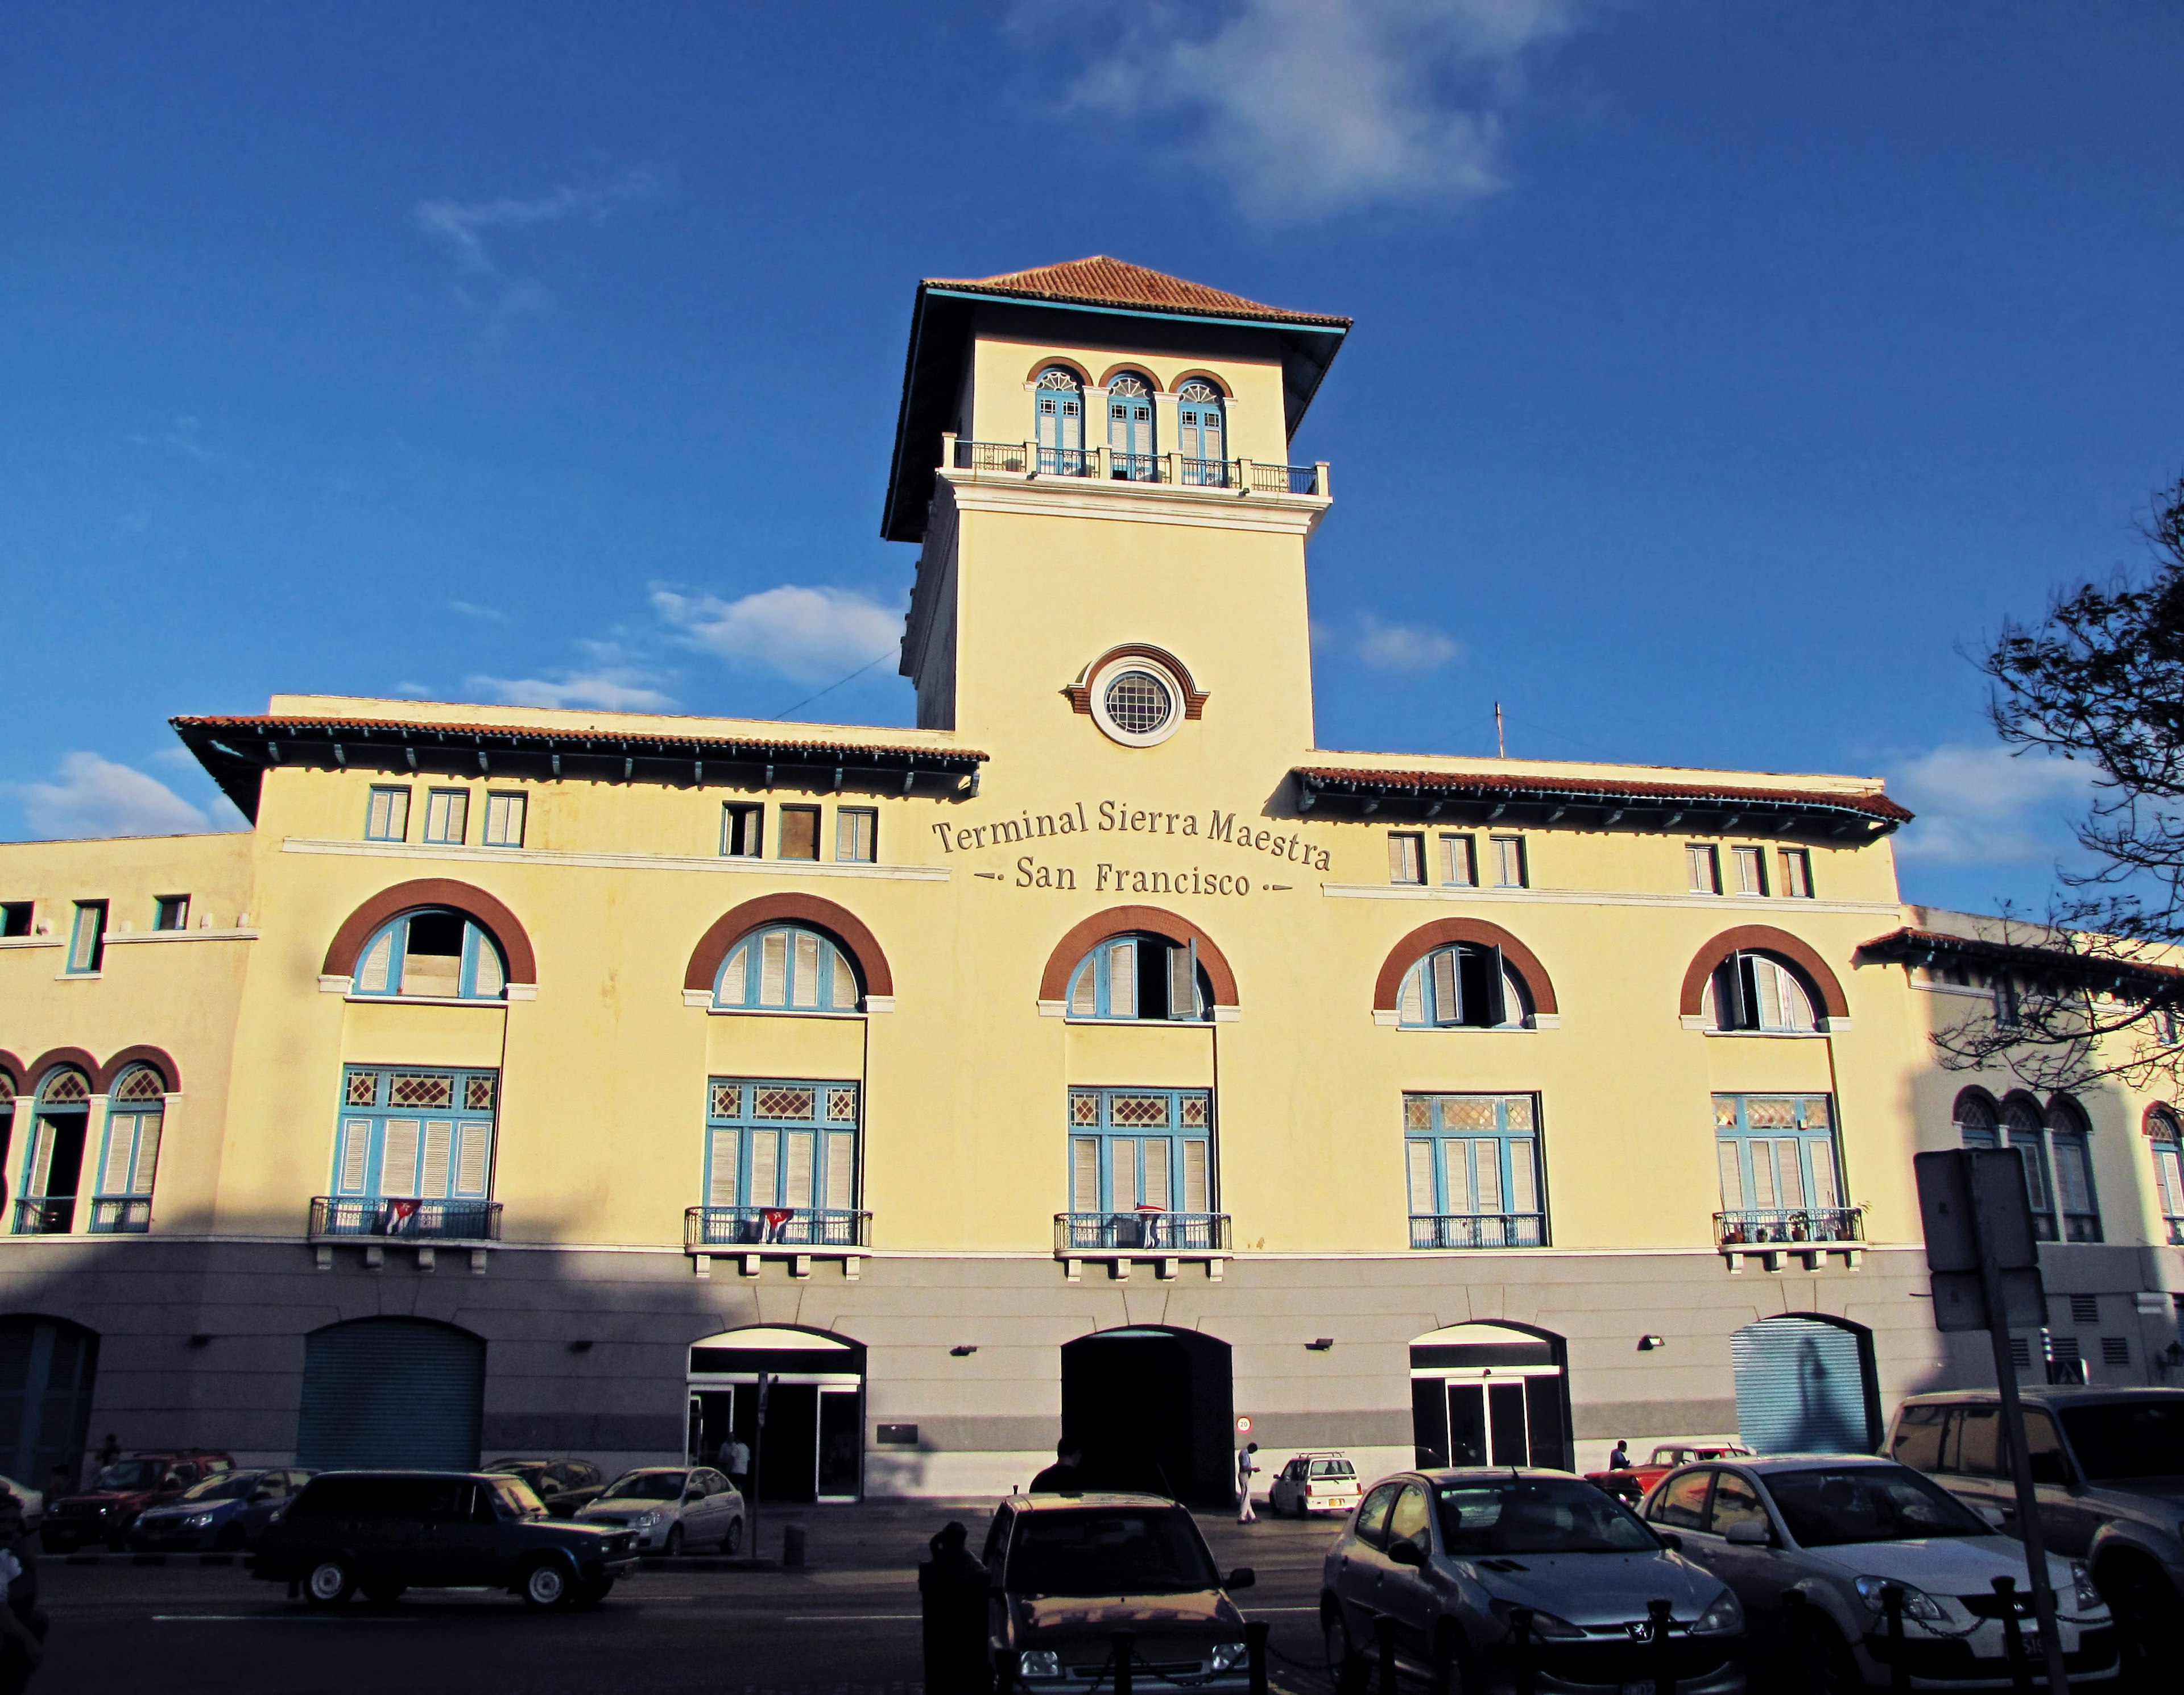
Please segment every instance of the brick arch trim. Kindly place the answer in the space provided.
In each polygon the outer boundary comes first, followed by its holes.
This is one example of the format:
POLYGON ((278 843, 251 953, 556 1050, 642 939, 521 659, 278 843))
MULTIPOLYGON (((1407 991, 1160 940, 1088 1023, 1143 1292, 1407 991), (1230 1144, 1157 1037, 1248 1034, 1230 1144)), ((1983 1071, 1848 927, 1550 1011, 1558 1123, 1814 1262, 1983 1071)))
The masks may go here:
POLYGON ((11 1051, 0 1048, 0 1076, 4 1076, 15 1093, 20 1094, 27 1087, 27 1078, 21 1060, 11 1051))
POLYGON ((894 993, 890 964, 873 933, 850 912, 832 901, 804 894, 779 894, 759 897, 735 906, 716 921, 698 941, 686 968, 684 989, 711 991, 722 965, 735 943, 752 930, 776 923, 797 923, 823 932, 850 954, 860 971, 866 995, 891 995, 894 993))
POLYGON ((1150 934, 1180 946, 1195 941, 1201 966, 1206 971, 1216 1006, 1233 1006, 1240 1005, 1234 973, 1219 947, 1202 928, 1178 915, 1149 906, 1128 905, 1107 908, 1080 922, 1066 933, 1051 952, 1042 975, 1039 999, 1051 1001, 1065 998, 1071 973, 1095 944, 1109 937, 1128 932, 1150 934))
POLYGON ((1702 1012, 1704 992, 1715 969, 1734 952, 1760 951, 1778 955, 1797 967, 1820 993, 1825 1015, 1832 1020, 1850 1016, 1847 1000, 1836 974, 1820 955, 1803 940, 1781 929, 1764 925, 1747 925, 1724 931, 1705 944, 1692 958, 1682 984, 1680 1009, 1684 1017, 1697 1017, 1702 1012))
POLYGON ((99 1071, 98 1062, 86 1051, 71 1046, 51 1049, 39 1056, 26 1070, 23 1079, 25 1090, 36 1090, 50 1073, 57 1068, 67 1067, 81 1070, 92 1086, 93 1092, 98 1092, 99 1071))
POLYGON ((125 1047, 112 1056, 93 1076, 94 1092, 107 1094, 125 1071, 139 1063, 151 1067, 161 1078, 165 1093, 179 1093, 182 1086, 178 1066, 166 1051, 156 1045, 140 1044, 125 1047))
POLYGON ((1514 968, 1531 995, 1536 1014, 1558 1014, 1558 1005, 1552 981, 1540 962, 1522 941, 1504 928, 1483 920, 1451 917, 1416 928, 1400 940, 1386 956, 1376 981, 1373 1004, 1376 1010, 1396 1011, 1402 978, 1415 963, 1435 950, 1458 943, 1500 947, 1507 964, 1514 968))
POLYGON ((429 906, 448 907, 464 912, 492 933, 506 956, 510 983, 528 984, 537 982, 535 955, 527 933, 513 912, 497 898, 474 885, 453 879, 426 878, 394 885, 365 900, 340 926, 328 948, 321 970, 322 976, 351 976, 359 954, 366 941, 382 924, 408 910, 429 906))

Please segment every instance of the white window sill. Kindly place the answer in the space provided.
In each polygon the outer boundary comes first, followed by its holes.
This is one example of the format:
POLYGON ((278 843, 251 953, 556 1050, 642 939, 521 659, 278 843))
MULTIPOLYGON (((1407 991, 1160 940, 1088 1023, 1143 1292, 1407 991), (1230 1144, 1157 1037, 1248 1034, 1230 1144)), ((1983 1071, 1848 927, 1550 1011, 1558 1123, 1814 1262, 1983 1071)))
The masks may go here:
POLYGON ((870 1014, 893 1012, 896 1006, 895 996, 868 995, 863 997, 861 1008, 847 1010, 814 1008, 754 1008, 716 1006, 710 991, 686 989, 682 993, 684 1006, 717 1016, 730 1017, 817 1018, 839 1021, 861 1019, 870 1014))
POLYGON ((99 980, 103 974, 102 971, 75 972, 64 971, 56 974, 55 981, 62 982, 85 982, 99 980))
POLYGON ((33 935, 0 938, 0 950, 23 949, 42 947, 60 947, 64 945, 63 939, 49 935, 33 935))
POLYGON ((1524 1023, 1485 1027, 1473 1025, 1431 1026, 1402 1024, 1398 1011, 1376 1007, 1373 1013, 1375 1024, 1396 1029, 1407 1034, 1452 1034, 1495 1035, 1527 1034, 1560 1029, 1560 1014, 1537 1014, 1524 1023))
POLYGON ((1830 1020, 1827 1028, 1808 1031, 1722 1030, 1708 1026, 1698 1021, 1686 1021, 1685 1028, 1696 1029, 1711 1038, 1803 1041, 1825 1039, 1831 1035, 1846 1033, 1852 1028, 1848 1020, 1830 1020))
POLYGON ((460 997, 434 997, 408 995, 385 995, 346 992, 346 980, 343 980, 344 1000, 352 1004, 391 1006, 426 1006, 492 1009, 504 1008, 510 1001, 535 998, 535 985, 511 985, 506 998, 460 997), (518 986, 532 989, 531 995, 519 995, 512 991, 518 986))

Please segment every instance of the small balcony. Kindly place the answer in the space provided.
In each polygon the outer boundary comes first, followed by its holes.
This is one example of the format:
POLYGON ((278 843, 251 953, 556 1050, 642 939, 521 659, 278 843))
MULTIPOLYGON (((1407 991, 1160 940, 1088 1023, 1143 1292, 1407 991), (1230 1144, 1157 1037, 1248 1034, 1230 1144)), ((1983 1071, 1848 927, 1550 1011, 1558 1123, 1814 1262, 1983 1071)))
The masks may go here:
POLYGON ((1743 1259, 1758 1257, 1769 1270, 1780 1270, 1786 1253, 1797 1254, 1807 1268, 1817 1268, 1829 1253, 1840 1253, 1850 1267, 1858 1265, 1864 1240, 1862 1206, 1828 1207, 1747 1209, 1719 1212, 1714 1215, 1718 1246, 1727 1259, 1730 1270, 1741 1270, 1743 1259))
POLYGON ((103 1196, 94 1200, 88 1228, 91 1234, 142 1234, 148 1231, 151 1218, 151 1196, 103 1196))
POLYGON ((1231 1219, 1226 1213, 1178 1212, 1142 1207, 1129 1212, 1061 1213, 1055 1215, 1055 1255, 1062 1261, 1069 1280, 1080 1280, 1083 1262, 1105 1263, 1113 1278, 1126 1279, 1134 1263, 1151 1263, 1162 1279, 1173 1279, 1184 1263, 1204 1263, 1209 1278, 1218 1280, 1231 1251, 1231 1219))
POLYGON ((487 1270, 489 1245, 500 1241, 502 1203, 474 1200, 427 1200, 403 1197, 316 1196, 311 1202, 308 1229, 319 1270, 332 1270, 335 1245, 347 1243, 361 1246, 364 1266, 376 1270, 383 1265, 387 1245, 414 1247, 420 1270, 435 1269, 438 1251, 445 1246, 468 1251, 471 1271, 482 1274, 487 1270))
POLYGON ((792 1277, 808 1277, 814 1258, 839 1261, 845 1278, 855 1279, 871 1242, 869 1211, 836 1208, 697 1206, 685 1209, 684 1247, 698 1275, 710 1275, 711 1260, 716 1257, 738 1260, 743 1275, 756 1277, 766 1260, 787 1260, 792 1277))
POLYGON ((1067 478, 1230 492, 1240 496, 1264 495, 1329 499, 1329 464, 1296 466, 1251 460, 1195 458, 1178 454, 1130 454, 1106 448, 1067 449, 1045 447, 1034 442, 1002 443, 966 440, 944 434, 942 470, 1032 481, 1042 478, 1067 478))
POLYGON ((1415 1250, 1534 1248, 1547 1245, 1546 1219, 1544 1213, 1509 1213, 1410 1214, 1411 1247, 1415 1250))
POLYGON ((13 1234, 30 1235, 70 1235, 73 1230, 76 1202, 75 1196, 20 1197, 14 1205, 13 1234))

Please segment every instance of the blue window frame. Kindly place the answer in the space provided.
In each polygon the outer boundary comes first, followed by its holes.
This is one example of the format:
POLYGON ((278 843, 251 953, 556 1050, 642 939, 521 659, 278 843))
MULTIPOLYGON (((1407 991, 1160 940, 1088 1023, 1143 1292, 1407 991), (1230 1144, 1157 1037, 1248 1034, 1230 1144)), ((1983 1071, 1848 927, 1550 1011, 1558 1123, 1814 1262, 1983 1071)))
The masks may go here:
POLYGON ((425 824, 421 839, 425 843, 440 845, 463 845, 466 839, 470 794, 465 789, 434 789, 428 791, 425 824))
POLYGON ((861 989, 848 956, 830 938, 805 926, 784 925, 766 928, 747 934, 731 949, 716 979, 713 1005, 722 1010, 851 1013, 858 1009, 861 989))
POLYGON ((109 1092, 108 1112, 90 1226, 92 1233, 141 1233, 148 1229, 164 1118, 165 1086, 159 1073, 148 1066, 136 1066, 122 1074, 109 1092))
POLYGON ((1226 444, 1225 406, 1218 390, 1205 379, 1195 378, 1184 383, 1178 393, 1178 424, 1184 482, 1191 486, 1228 487, 1230 480, 1226 444))
POLYGON ((493 1070, 350 1066, 345 1068, 332 1176, 328 1234, 404 1234, 483 1236, 493 1175, 499 1073, 493 1070))
POLYGON ((1764 953, 1737 951, 1715 968, 1706 991, 1702 1011, 1708 1015, 1708 1027, 1720 1032, 1753 1032, 1772 1034, 1811 1034, 1818 1030, 1814 995, 1800 973, 1782 961, 1764 953))
POLYGON ((1149 379, 1139 373, 1125 371, 1111 377, 1106 388, 1107 437, 1112 475, 1115 479, 1151 482, 1159 480, 1154 410, 1154 387, 1149 379))
POLYGON ((1409 1029, 1522 1029, 1530 1024, 1532 1015, 1527 989, 1519 975, 1507 964, 1501 948, 1466 943, 1435 949, 1407 971, 1398 992, 1398 1024, 1409 1029))
POLYGON ((1201 1022, 1209 1019, 1212 998, 1210 982, 1198 966, 1195 940, 1178 946, 1164 938, 1145 934, 1128 934, 1103 940, 1086 955, 1072 974, 1066 1003, 1070 1018, 1116 1021, 1201 1022))
POLYGON ((75 902, 70 945, 64 967, 66 974, 97 974, 102 971, 104 941, 109 915, 109 903, 104 900, 75 902))
POLYGON ((406 786, 374 785, 370 791, 365 836, 367 840, 405 841, 411 790, 406 786))
POLYGON ((376 930, 360 951, 352 981, 352 992, 359 995, 437 999, 500 1000, 505 997, 506 965, 498 943, 486 929, 463 914, 448 909, 423 908, 403 914, 376 930))
POLYGON ((1212 1092, 1205 1090, 1084 1088, 1070 1090, 1068 1148, 1069 1218, 1074 1246, 1210 1247, 1216 1197, 1212 1092))
POLYGON ((1034 384, 1035 429, 1041 473, 1084 476, 1086 471, 1084 445, 1084 397, 1078 373, 1058 365, 1042 371, 1034 384))
POLYGON ((1412 1247, 1423 1249, 1539 1246, 1546 1245, 1536 1098, 1531 1095, 1418 1094, 1404 1096, 1405 1137, 1412 1247))
POLYGON ((1858 1210, 1843 1205, 1830 1097, 1825 1095, 1719 1095, 1713 1097, 1723 1213, 1719 1221, 1724 1243, 1853 1240, 1858 1210))
POLYGON ((1968 1147, 2016 1147, 2020 1149, 2036 1237, 2042 1241, 2101 1241, 2103 1232, 2092 1177, 2088 1134, 2084 1119, 2072 1103, 2059 1096, 2044 1112, 2031 1098, 2014 1095, 2003 1105, 1998 1124, 1993 1107, 1980 1096, 1967 1094, 1958 1103, 1956 1119, 1962 1143, 1968 1147))
POLYGON ((60 1068, 47 1074, 38 1089, 20 1174, 12 1229, 18 1234, 68 1234, 74 1229, 77 1198, 81 1190, 89 1125, 90 1083, 82 1072, 60 1068))
POLYGON ((705 1170, 704 1237, 706 1244, 778 1242, 852 1246, 858 1243, 859 1084, 850 1080, 715 1078, 710 1079, 705 1170))

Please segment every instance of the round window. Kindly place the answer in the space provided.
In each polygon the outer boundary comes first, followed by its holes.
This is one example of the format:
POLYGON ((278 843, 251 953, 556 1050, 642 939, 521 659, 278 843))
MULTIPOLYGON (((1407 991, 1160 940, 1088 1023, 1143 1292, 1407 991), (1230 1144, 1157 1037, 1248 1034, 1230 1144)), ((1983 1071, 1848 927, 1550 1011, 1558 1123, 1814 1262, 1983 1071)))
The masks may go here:
POLYGON ((1174 735, 1185 716, 1186 690, 1178 677, 1166 666, 1139 653, 1116 654, 1089 678, 1088 705, 1096 726, 1112 740, 1130 747, 1150 747, 1174 735))
POLYGON ((1167 683, 1147 671, 1134 669, 1122 672, 1106 685, 1103 699, 1106 715, 1117 728, 1133 735, 1150 735, 1164 727, 1173 710, 1173 695, 1167 683))

